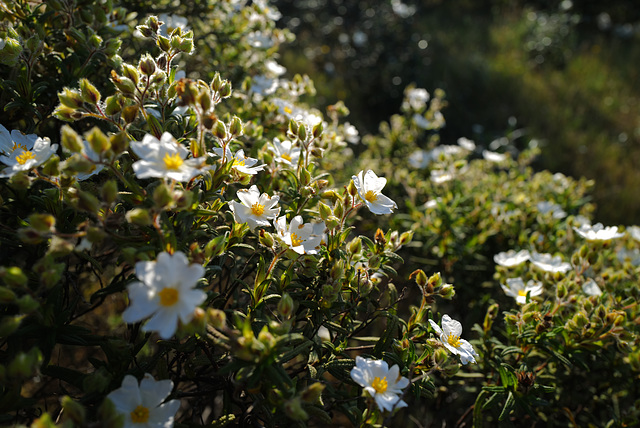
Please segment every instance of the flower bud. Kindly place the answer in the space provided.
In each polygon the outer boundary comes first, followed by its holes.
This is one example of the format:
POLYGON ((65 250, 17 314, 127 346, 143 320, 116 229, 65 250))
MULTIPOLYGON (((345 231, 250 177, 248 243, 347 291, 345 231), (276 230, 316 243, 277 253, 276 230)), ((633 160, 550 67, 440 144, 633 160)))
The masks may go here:
POLYGON ((129 138, 124 130, 120 132, 110 136, 111 151, 115 154, 119 154, 123 152, 128 149, 129 143, 129 138))
POLYGON ((232 89, 231 84, 229 81, 225 80, 220 88, 219 93, 219 95, 223 98, 227 98, 231 95, 232 89))
POLYGON ((226 315, 224 311, 217 309, 211 308, 207 308, 207 316, 209 324, 214 328, 218 330, 223 330, 226 326, 226 315))
POLYGON ((336 216, 338 218, 342 218, 342 217, 344 213, 344 207, 343 203, 341 199, 338 199, 335 204, 333 211, 334 216, 336 216))
POLYGON ((224 122, 220 120, 218 120, 215 125, 212 131, 214 136, 221 140, 226 140, 228 137, 226 126, 224 122))
POLYGON ((104 202, 110 205, 111 204, 116 201, 118 194, 118 183, 114 180, 107 180, 103 185, 101 189, 101 196, 104 202))
POLYGON ((237 137, 242 136, 244 132, 243 125, 241 119, 234 115, 232 119, 230 124, 229 131, 232 135, 233 137, 237 137))
POLYGON ((319 121, 313 128, 313 129, 312 133, 314 138, 318 138, 322 135, 323 131, 323 125, 322 121, 319 121))
POLYGON ((150 214, 146 209, 140 208, 135 208, 127 212, 125 216, 128 222, 141 226, 148 226, 152 224, 152 220, 150 214))
POLYGON ((159 184, 154 190, 153 195, 153 199, 155 204, 158 208, 162 209, 171 205, 174 201, 173 196, 169 187, 164 183, 159 184))
POLYGON ((326 385, 319 382, 315 382, 306 388, 301 394, 301 398, 304 402, 312 404, 317 402, 320 398, 322 393, 326 386, 326 385))
POLYGON ((125 107, 122 111, 122 117, 125 121, 128 124, 132 123, 136 119, 139 109, 138 105, 132 105, 125 107))
POLYGON ((347 246, 347 251, 352 255, 359 254, 362 250, 362 242, 361 238, 357 237, 356 236, 347 246))
POLYGON ((97 213, 100 206, 99 200, 91 193, 87 191, 79 191, 77 194, 77 208, 91 213, 97 213))
POLYGON ((117 94, 112 96, 107 97, 105 101, 106 106, 105 107, 105 114, 109 116, 115 115, 121 111, 123 107, 124 103, 123 98, 117 94))
POLYGON ((306 141, 307 137, 307 130, 305 125, 304 124, 300 124, 298 127, 298 131, 297 134, 298 138, 302 141, 306 141))
POLYGON ((78 92, 68 88, 63 88, 62 92, 58 93, 58 98, 62 106, 67 107, 73 110, 78 109, 83 107, 83 98, 78 92))
POLYGON ((424 288, 427 283, 427 277, 423 270, 419 269, 416 270, 410 274, 409 279, 415 278, 416 283, 419 287, 424 288))
POLYGON ((354 197, 358 194, 357 188, 356 188, 354 183, 353 180, 350 180, 349 185, 348 183, 347 190, 348 194, 354 197))
POLYGON ((75 401, 70 397, 65 395, 60 399, 61 403, 64 413, 65 418, 69 418, 76 426, 83 426, 86 418, 86 411, 84 407, 79 403, 75 401))
POLYGON ((79 80, 80 92, 83 101, 93 105, 97 105, 101 98, 100 94, 96 87, 86 78, 83 78, 79 80))
POLYGON ((259 233, 259 240, 260 244, 261 244, 268 248, 273 248, 274 243, 274 239, 272 235, 272 234, 261 229, 259 233))
POLYGON ((227 236, 225 233, 224 235, 220 235, 214 238, 208 242, 204 249, 205 255, 208 259, 210 259, 219 255, 223 252, 226 246, 227 240, 227 236))
POLYGON ((289 319, 293 312, 294 308, 294 304, 293 300, 289 294, 284 293, 281 298, 277 306, 278 312, 282 315, 284 319, 289 319))
POLYGON ((5 268, 4 266, 0 266, 0 277, 8 286, 13 287, 17 287, 22 286, 26 284, 28 279, 27 277, 19 267, 13 267, 5 268))
POLYGON ((82 152, 84 146, 81 138, 70 126, 65 124, 61 128, 61 142, 63 147, 69 151, 73 153, 78 153, 82 152))
POLYGON ((90 146, 96 153, 101 154, 105 152, 111 148, 111 144, 109 139, 98 127, 94 127, 87 133, 85 135, 86 140, 88 141, 90 146))
POLYGON ((340 222, 340 219, 332 215, 333 216, 329 216, 325 221, 326 226, 328 230, 332 230, 339 226, 340 222))
POLYGON ((286 416, 295 421, 303 421, 308 419, 309 417, 308 413, 303 409, 300 397, 296 397, 289 400, 284 404, 284 409, 286 416))
POLYGON ((28 218, 28 222, 32 227, 40 232, 44 232, 46 233, 54 231, 55 228, 56 218, 49 214, 31 214, 28 218))
POLYGON ((151 76, 156 70, 156 65, 155 60, 148 54, 146 54, 140 59, 139 64, 139 68, 142 73, 148 76, 151 76))
POLYGON ((326 220, 332 213, 332 212, 331 208, 327 205, 321 202, 320 201, 318 205, 319 213, 321 219, 326 221, 326 220))

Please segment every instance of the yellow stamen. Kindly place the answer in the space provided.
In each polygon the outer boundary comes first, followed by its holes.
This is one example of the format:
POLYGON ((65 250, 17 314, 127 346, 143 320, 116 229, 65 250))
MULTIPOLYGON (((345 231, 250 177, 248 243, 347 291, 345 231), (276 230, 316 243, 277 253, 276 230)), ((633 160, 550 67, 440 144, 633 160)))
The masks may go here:
POLYGON ((519 290, 518 293, 519 296, 526 296, 526 294, 527 294, 525 290, 519 290))
POLYGON ((304 241, 304 240, 294 233, 292 233, 291 236, 292 246, 297 246, 301 245, 304 241))
POLYGON ((368 190, 365 194, 365 198, 368 202, 372 203, 374 202, 378 199, 377 195, 374 191, 370 190, 368 190))
POLYGON ((281 155, 281 158, 287 160, 287 161, 291 162, 292 158, 290 155, 285 153, 281 155))
POLYGON ((177 170, 181 167, 183 163, 182 159, 178 153, 174 153, 173 155, 166 153, 163 159, 165 165, 168 170, 177 170))
POLYGON ((146 423, 149 419, 149 409, 141 405, 138 405, 130 414, 132 422, 135 423, 146 423))
POLYGON ((244 166, 245 164, 245 160, 243 159, 241 160, 237 158, 234 158, 232 165, 232 167, 239 166, 244 166))
POLYGON ((179 300, 179 292, 176 288, 168 287, 161 290, 158 294, 160 298, 160 305, 167 307, 172 306, 179 300))
POLYGON ((264 207, 263 205, 256 202, 251 207, 251 209, 252 213, 256 216, 262 216, 262 215, 264 212, 264 207))
POLYGON ((386 380, 386 376, 381 379, 379 377, 375 377, 371 385, 376 392, 380 394, 384 393, 387 389, 388 387, 388 383, 386 380))
POLYGON ((451 333, 449 333, 449 335, 447 339, 448 344, 449 344, 454 347, 457 348, 460 346, 460 337, 451 333))
POLYGON ((35 156, 33 152, 29 151, 24 151, 24 152, 16 157, 17 162, 21 165, 24 165, 27 161, 31 159, 35 159, 35 156))
POLYGON ((19 143, 14 142, 12 149, 12 151, 17 149, 19 148, 23 150, 23 151, 27 151, 27 146, 19 143))
POLYGON ((284 106, 284 111, 288 114, 292 114, 293 110, 290 107, 286 106, 285 108, 284 106))

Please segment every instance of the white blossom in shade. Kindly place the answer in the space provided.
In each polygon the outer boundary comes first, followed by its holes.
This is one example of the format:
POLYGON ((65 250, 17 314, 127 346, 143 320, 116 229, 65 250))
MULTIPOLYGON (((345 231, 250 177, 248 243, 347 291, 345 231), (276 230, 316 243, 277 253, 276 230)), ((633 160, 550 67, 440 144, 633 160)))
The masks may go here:
POLYGON ((253 0, 253 4, 259 8, 266 16, 269 20, 275 21, 279 20, 282 16, 282 15, 275 7, 268 4, 268 0, 253 0))
POLYGON ((157 331, 162 339, 168 339, 173 336, 177 328, 179 319, 185 325, 193 319, 194 311, 206 298, 206 294, 201 290, 194 288, 204 274, 204 267, 198 264, 190 264, 184 253, 178 251, 171 255, 165 251, 158 254, 157 261, 143 261, 135 264, 135 274, 140 281, 130 284, 127 288, 131 304, 122 314, 123 320, 128 323, 135 323, 151 317, 142 327, 143 331, 157 331))
POLYGON ((236 193, 241 202, 230 201, 229 206, 237 223, 247 223, 251 230, 258 226, 269 226, 271 220, 277 217, 281 209, 275 206, 279 203, 279 196, 276 195, 272 197, 265 193, 261 194, 256 185, 252 185, 249 189, 241 189, 236 193))
POLYGON ((561 219, 567 216, 567 213, 557 204, 550 201, 543 201, 538 203, 537 203, 536 207, 542 215, 551 214, 553 219, 561 219))
POLYGON ((170 379, 155 381, 151 375, 147 373, 139 384, 136 378, 131 375, 125 375, 121 387, 108 394, 106 398, 112 402, 116 412, 123 416, 123 428, 171 428, 174 424, 174 417, 180 406, 180 401, 175 399, 164 402, 173 389, 173 383, 170 379))
POLYGON ((582 288, 583 292, 589 296, 598 296, 602 294, 602 291, 597 284, 592 278, 589 278, 583 283, 582 288))
POLYGON ((308 126, 312 127, 323 121, 321 115, 319 115, 299 107, 290 102, 280 98, 272 99, 271 101, 277 106, 280 113, 290 119, 302 122, 308 126))
POLYGON ((408 105, 411 109, 416 110, 420 110, 425 107, 428 100, 429 100, 430 96, 427 90, 422 88, 414 88, 406 91, 405 98, 408 105))
POLYGON ((438 336, 443 345, 452 353, 460 356, 460 360, 462 364, 467 364, 469 361, 475 363, 476 361, 474 357, 478 355, 469 342, 461 338, 462 326, 459 321, 451 319, 446 313, 441 319, 442 329, 431 319, 429 321, 432 327, 438 336))
POLYGON ((408 160, 409 165, 413 168, 417 169, 421 169, 427 167, 431 160, 429 153, 423 150, 419 149, 410 154, 408 160))
POLYGON ((358 132, 357 128, 348 122, 343 123, 343 130, 345 138, 345 140, 349 143, 353 144, 357 144, 360 140, 359 132, 358 132))
POLYGON ((280 81, 276 78, 269 77, 262 75, 257 75, 252 78, 251 87, 250 89, 253 93, 261 95, 261 96, 274 94, 277 89, 280 81))
POLYGON ((441 161, 446 160, 456 155, 463 153, 463 149, 459 146, 453 145, 440 145, 432 149, 429 153, 430 158, 434 161, 441 161))
POLYGON ((525 284, 521 277, 509 278, 506 280, 506 284, 501 284, 501 287, 507 296, 515 298, 518 304, 525 304, 527 300, 527 293, 531 297, 540 295, 543 291, 543 287, 542 283, 538 281, 530 280, 525 284))
POLYGON ((17 173, 23 171, 29 171, 39 166, 49 159, 56 152, 58 144, 52 144, 48 138, 41 138, 32 134, 28 135, 24 135, 14 129, 10 134, 3 126, 0 130, 0 150, 6 154, 0 156, 0 162, 7 165, 0 173, 0 178, 11 177, 17 173))
POLYGON ((416 113, 412 117, 417 126, 424 129, 428 130, 437 129, 444 127, 445 123, 445 119, 441 112, 438 111, 433 114, 433 118, 430 120, 424 116, 420 114, 416 113))
POLYGON ((154 177, 171 179, 182 182, 188 181, 202 172, 200 168, 204 162, 204 158, 194 158, 186 159, 189 152, 186 148, 179 144, 171 134, 164 132, 159 140, 154 136, 149 134, 145 135, 142 141, 133 141, 130 145, 131 150, 141 159, 133 163, 132 167, 137 177, 141 179, 154 177))
POLYGON ((92 162, 94 166, 93 170, 86 172, 77 173, 76 176, 77 180, 85 180, 94 175, 98 174, 105 166, 101 163, 101 157, 96 151, 92 149, 88 141, 83 140, 83 147, 80 155, 92 162))
POLYGON ((475 142, 465 137, 459 137, 457 141, 458 145, 464 149, 468 151, 474 151, 476 148, 475 142))
POLYGON ((271 76, 278 77, 282 75, 286 72, 286 68, 275 61, 273 60, 267 60, 264 65, 268 76, 271 76))
POLYGON ((579 226, 584 225, 590 225, 591 223, 591 221, 586 217, 582 215, 577 215, 573 217, 573 223, 579 226))
POLYGON ((640 266, 640 250, 636 248, 629 250, 625 248, 621 248, 617 251, 616 256, 621 263, 625 263, 627 262, 634 266, 640 266))
POLYGON ((256 165, 258 161, 257 159, 245 156, 243 148, 239 150, 233 155, 227 145, 224 150, 221 148, 213 148, 214 153, 220 157, 225 159, 225 162, 232 162, 232 168, 241 173, 250 175, 254 175, 263 170, 265 166, 264 164, 256 165))
POLYGON ((454 178, 454 174, 451 172, 447 170, 431 170, 430 174, 430 178, 433 183, 438 184, 442 184, 446 182, 450 181, 454 178))
POLYGON ((571 263, 563 262, 561 256, 553 256, 552 254, 532 252, 530 260, 531 262, 535 266, 544 271, 554 273, 558 272, 561 273, 565 273, 572 268, 571 263))
POLYGON ((508 159, 506 154, 504 154, 486 150, 483 150, 482 154, 484 159, 489 161, 492 162, 498 163, 503 162, 508 159))
POLYGON ((289 140, 285 140, 281 142, 278 138, 274 138, 272 145, 270 148, 274 155, 274 160, 278 163, 284 164, 291 167, 295 167, 298 164, 301 152, 301 149, 289 140))
POLYGON ((517 252, 513 249, 506 252, 501 252, 495 255, 494 255, 493 259, 495 263, 501 266, 508 267, 514 267, 519 265, 529 260, 531 256, 528 250, 521 250, 517 252))
POLYGON ((573 229, 582 237, 589 241, 606 241, 624 236, 624 233, 617 233, 618 227, 616 226, 608 227, 604 227, 601 223, 597 223, 594 225, 583 225, 578 228, 574 227, 573 229))
POLYGON ((253 31, 246 35, 246 40, 249 45, 254 48, 263 49, 268 49, 274 46, 275 43, 271 35, 265 33, 261 31, 253 31))
POLYGON ((387 411, 407 407, 407 403, 400 399, 403 389, 409 385, 409 380, 401 375, 397 364, 389 368, 387 363, 382 360, 375 360, 364 358, 357 356, 355 365, 350 372, 351 378, 364 389, 364 393, 368 396, 373 398, 380 410, 387 411))
POLYGON ((640 241, 640 227, 635 225, 634 225, 626 228, 627 231, 632 238, 638 241, 640 241))
POLYGON ((392 213, 394 208, 397 208, 396 203, 386 196, 381 193, 382 190, 386 184, 387 178, 379 177, 371 170, 362 171, 356 176, 351 176, 360 197, 372 213, 379 215, 392 213))
POLYGON ((277 233, 277 237, 281 240, 294 251, 299 254, 317 254, 317 249, 321 245, 322 236, 314 235, 314 225, 310 223, 304 223, 302 217, 298 215, 292 219, 288 227, 286 223, 286 216, 281 216, 274 221, 274 225, 277 233))
POLYGON ((188 23, 188 19, 185 17, 163 13, 158 16, 158 20, 163 22, 164 24, 160 29, 160 34, 165 37, 169 37, 174 30, 179 28, 183 33, 189 31, 188 23))

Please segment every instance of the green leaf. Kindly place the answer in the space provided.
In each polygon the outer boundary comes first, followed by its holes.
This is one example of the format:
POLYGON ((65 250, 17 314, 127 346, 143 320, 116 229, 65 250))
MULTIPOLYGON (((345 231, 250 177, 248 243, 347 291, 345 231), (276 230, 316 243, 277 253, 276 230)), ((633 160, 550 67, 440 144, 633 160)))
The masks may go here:
POLYGON ((508 395, 507 399, 500 415, 499 416, 498 420, 501 421, 507 418, 509 414, 513 409, 515 405, 515 397, 511 391, 510 391, 508 395))

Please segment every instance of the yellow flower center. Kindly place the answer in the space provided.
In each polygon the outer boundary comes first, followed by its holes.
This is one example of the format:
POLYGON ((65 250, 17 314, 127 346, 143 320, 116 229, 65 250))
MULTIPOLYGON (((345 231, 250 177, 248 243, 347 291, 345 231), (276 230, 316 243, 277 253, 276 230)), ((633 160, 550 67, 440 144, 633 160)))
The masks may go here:
POLYGON ((451 333, 449 333, 449 335, 447 339, 448 344, 449 344, 454 347, 457 348, 460 346, 460 337, 451 333))
POLYGON ((370 190, 368 190, 365 194, 365 198, 368 202, 372 203, 374 202, 378 199, 377 195, 374 191, 370 190))
POLYGON ((21 165, 24 165, 28 160, 36 158, 33 152, 24 150, 24 152, 16 157, 17 162, 21 165))
POLYGON ((245 160, 243 159, 234 158, 232 165, 232 167, 239 166, 244 166, 245 164, 245 160))
POLYGON ((284 111, 288 114, 292 114, 293 110, 288 106, 285 106, 287 107, 284 107, 284 111))
POLYGON ((381 379, 382 378, 376 377, 375 377, 371 385, 373 388, 377 393, 382 394, 386 391, 388 387, 388 383, 385 376, 381 379))
POLYGON ((158 293, 160 300, 160 304, 166 307, 174 305, 179 299, 179 291, 175 288, 167 287, 163 289, 158 293))
POLYGON ((19 143, 14 142, 12 149, 12 151, 17 149, 19 148, 23 150, 23 151, 27 151, 27 146, 19 143))
POLYGON ((526 296, 526 294, 527 294, 525 290, 519 290, 518 293, 519 296, 526 296))
POLYGON ((251 210, 254 215, 257 216, 262 216, 264 212, 264 207, 263 205, 256 202, 251 206, 251 210))
POLYGON ((149 417, 149 409, 141 405, 138 405, 130 414, 132 422, 135 423, 145 423, 148 421, 149 417))
POLYGON ((300 238, 297 234, 293 233, 292 232, 291 237, 292 246, 297 246, 301 245, 304 241, 304 239, 300 238))
POLYGON ((292 158, 290 155, 285 153, 281 155, 281 158, 287 160, 287 161, 291 162, 292 158))
POLYGON ((183 163, 182 159, 178 153, 174 153, 173 155, 166 153, 163 159, 165 166, 168 170, 177 170, 181 167, 183 163))

